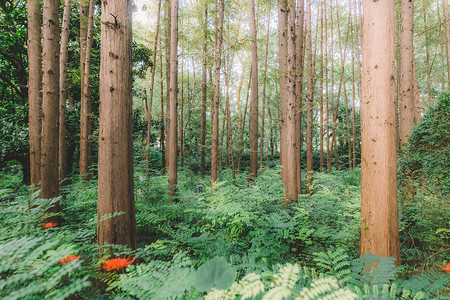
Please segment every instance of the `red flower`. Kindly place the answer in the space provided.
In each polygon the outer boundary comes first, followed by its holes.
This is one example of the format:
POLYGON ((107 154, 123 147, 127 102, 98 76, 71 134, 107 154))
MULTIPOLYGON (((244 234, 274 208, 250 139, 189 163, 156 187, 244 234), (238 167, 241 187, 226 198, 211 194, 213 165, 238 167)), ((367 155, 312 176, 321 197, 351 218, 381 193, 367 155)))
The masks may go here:
POLYGON ((43 228, 51 228, 57 226, 57 224, 56 223, 52 223, 50 222, 48 223, 44 225, 43 224, 43 228))
POLYGON ((450 271, 450 262, 444 267, 440 267, 442 270, 446 271, 450 271))
POLYGON ((102 263, 101 268, 108 271, 115 269, 118 270, 122 268, 126 267, 134 262, 135 259, 117 258, 115 259, 111 259, 107 261, 104 263, 102 263))
POLYGON ((65 264, 78 259, 81 258, 81 255, 77 256, 73 255, 69 255, 71 256, 68 256, 58 261, 62 264, 65 264))

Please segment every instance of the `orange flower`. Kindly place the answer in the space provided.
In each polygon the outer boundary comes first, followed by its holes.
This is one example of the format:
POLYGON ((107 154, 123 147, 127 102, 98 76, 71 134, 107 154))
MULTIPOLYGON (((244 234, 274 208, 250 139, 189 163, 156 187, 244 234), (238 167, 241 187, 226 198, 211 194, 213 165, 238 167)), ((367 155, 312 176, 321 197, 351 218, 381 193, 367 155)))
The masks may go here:
POLYGON ((439 267, 443 270, 446 271, 450 271, 450 261, 446 266, 442 267, 439 267))
POLYGON ((81 255, 77 256, 73 255, 69 255, 71 256, 68 256, 58 261, 62 264, 65 264, 78 259, 81 258, 81 255))
POLYGON ((56 223, 52 223, 50 222, 48 223, 44 225, 43 224, 43 228, 51 228, 57 226, 57 224, 56 223))
POLYGON ((115 269, 118 270, 122 268, 126 267, 134 262, 135 259, 117 258, 115 259, 111 259, 107 261, 104 263, 102 263, 101 268, 108 271, 115 269))

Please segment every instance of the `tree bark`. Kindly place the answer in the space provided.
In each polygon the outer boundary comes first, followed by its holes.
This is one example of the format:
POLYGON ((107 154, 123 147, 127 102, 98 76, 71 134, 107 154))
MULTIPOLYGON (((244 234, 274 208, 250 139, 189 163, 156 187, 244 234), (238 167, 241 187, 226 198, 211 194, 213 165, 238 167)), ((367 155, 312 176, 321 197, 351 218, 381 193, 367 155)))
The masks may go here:
POLYGON ((163 68, 163 64, 162 47, 160 47, 160 108, 161 112, 160 121, 161 125, 160 132, 161 156, 161 168, 162 174, 166 174, 166 161, 165 140, 166 142, 165 135, 165 127, 164 123, 166 119, 165 117, 164 108, 164 85, 163 68))
POLYGON ((244 147, 243 143, 243 139, 245 126, 245 122, 246 120, 248 103, 250 90, 252 75, 252 69, 250 69, 249 81, 248 83, 247 90, 246 99, 244 107, 244 114, 241 125, 240 126, 241 131, 240 135, 239 148, 238 160, 237 169, 239 173, 240 171, 240 166, 244 147))
POLYGON ((396 257, 396 263, 400 265, 400 254, 397 197, 397 158, 394 99, 395 95, 394 85, 395 71, 394 65, 395 57, 394 34, 394 2, 387 0, 364 1, 364 13, 362 51, 363 56, 362 81, 361 125, 362 130, 361 211, 361 254, 370 253, 384 257, 396 257))
POLYGON ((168 133, 169 133, 167 146, 169 166, 168 172, 169 180, 169 201, 173 201, 176 200, 177 188, 176 189, 177 181, 177 111, 177 100, 178 78, 178 53, 177 49, 178 45, 178 0, 170 0, 171 7, 170 12, 171 19, 170 22, 170 77, 169 100, 170 101, 169 108, 169 128, 168 133))
POLYGON ((204 38, 203 43, 202 66, 202 95, 201 118, 201 176, 204 177, 206 173, 206 164, 205 160, 206 154, 206 114, 207 104, 206 106, 207 98, 207 43, 208 39, 207 32, 207 25, 208 11, 207 4, 205 1, 204 22, 204 38))
POLYGON ((332 113, 331 117, 334 121, 334 39, 333 20, 333 3, 331 0, 330 5, 330 38, 331 66, 331 79, 330 83, 331 87, 330 92, 330 103, 327 102, 327 172, 331 174, 332 166, 333 144, 333 139, 330 144, 329 140, 331 135, 334 135, 334 122, 333 123, 333 130, 330 135, 329 117, 330 119, 329 110, 330 108, 332 113))
POLYGON ((100 119, 99 142, 98 181, 98 199, 97 212, 98 218, 97 237, 99 245, 107 244, 121 244, 136 249, 136 228, 134 195, 132 129, 132 95, 131 91, 132 83, 131 61, 132 49, 132 36, 131 1, 103 1, 101 9, 101 49, 100 72, 100 119))
POLYGON ((450 19, 448 5, 448 0, 443 0, 444 14, 444 23, 446 35, 447 45, 447 65, 448 85, 448 89, 450 89, 450 19))
POLYGON ((215 83, 213 103, 212 112, 212 134, 211 138, 212 142, 211 161, 211 185, 212 187, 217 180, 218 158, 218 149, 219 127, 219 104, 220 82, 221 53, 223 32, 224 5, 224 0, 219 0, 219 16, 218 20, 216 41, 215 54, 215 83))
POLYGON ((265 56, 264 64, 263 85, 262 111, 261 120, 261 125, 260 148, 260 167, 262 170, 263 166, 264 146, 265 115, 266 103, 266 93, 268 60, 268 56, 270 27, 270 17, 271 13, 270 4, 269 6, 268 12, 267 31, 266 35, 265 56))
POLYGON ((248 180, 251 181, 257 176, 258 164, 258 101, 259 103, 258 94, 258 68, 257 45, 257 33, 255 15, 255 7, 254 0, 249 0, 250 22, 250 35, 251 41, 252 63, 252 72, 251 95, 251 108, 250 125, 249 123, 250 131, 250 171, 249 175, 248 180))
POLYGON ((313 65, 312 49, 311 14, 311 0, 306 0, 305 19, 305 32, 306 40, 307 62, 308 93, 307 100, 307 131, 306 140, 307 144, 306 153, 307 164, 306 185, 306 193, 311 194, 312 192, 311 187, 313 180, 313 114, 314 98, 313 65))
POLYGON ((442 30, 442 21, 440 11, 440 4, 439 0, 436 0, 436 8, 438 19, 438 23, 440 24, 439 29, 439 36, 438 34, 440 47, 441 69, 441 90, 444 91, 445 89, 445 72, 444 55, 445 57, 444 42, 445 38, 443 34, 444 34, 442 30))
POLYGON ((180 100, 181 104, 178 121, 179 121, 178 127, 179 137, 179 146, 180 166, 181 170, 183 170, 184 164, 184 133, 183 129, 184 123, 184 57, 181 57, 181 88, 181 98, 180 100))
POLYGON ((68 87, 67 78, 67 70, 68 48, 68 44, 70 20, 71 0, 65 0, 61 32, 60 58, 59 67, 60 69, 59 86, 59 153, 58 157, 59 161, 59 179, 61 184, 63 185, 68 172, 67 168, 66 129, 66 117, 67 85, 68 87))
POLYGON ((41 88, 42 81, 41 62, 41 25, 40 2, 39 0, 30 0, 27 4, 28 34, 28 40, 27 44, 29 77, 28 86, 29 116, 28 115, 30 151, 30 180, 32 185, 36 187, 39 185, 41 168, 41 110, 42 101, 41 88))
MULTIPOLYGON (((49 199, 59 196, 58 156, 58 121, 59 105, 59 40, 60 36, 59 25, 59 1, 55 0, 45 0, 43 3, 43 49, 42 106, 43 115, 42 122, 41 151, 41 191, 40 198, 49 199)), ((46 212, 57 213, 60 211, 59 202, 57 202, 46 212)), ((60 223, 60 217, 54 216, 46 219, 46 222, 60 223)))
POLYGON ((83 83, 83 90, 81 95, 80 122, 80 174, 83 179, 88 180, 92 177, 92 175, 89 169, 92 164, 92 144, 90 140, 90 137, 92 129, 92 121, 91 114, 92 110, 91 89, 90 85, 91 81, 91 58, 93 34, 93 18, 95 2, 94 0, 90 0, 88 17, 88 21, 86 41, 85 57, 83 83))

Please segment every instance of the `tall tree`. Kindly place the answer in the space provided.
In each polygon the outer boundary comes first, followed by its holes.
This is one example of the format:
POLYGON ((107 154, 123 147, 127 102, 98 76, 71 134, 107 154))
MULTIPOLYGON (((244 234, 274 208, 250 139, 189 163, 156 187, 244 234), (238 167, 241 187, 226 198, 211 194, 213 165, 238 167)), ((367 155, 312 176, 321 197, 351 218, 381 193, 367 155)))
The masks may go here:
POLYGON ((211 186, 217 181, 218 161, 219 151, 218 153, 219 130, 219 105, 220 83, 221 52, 222 45, 223 31, 224 5, 224 0, 219 0, 219 15, 218 19, 216 39, 215 54, 215 82, 214 95, 212 109, 212 130, 211 139, 212 143, 211 160, 211 186))
POLYGON ((292 3, 286 0, 278 1, 278 25, 279 47, 280 105, 280 159, 282 167, 282 183, 285 190, 285 198, 287 202, 298 199, 297 182, 297 171, 295 167, 295 114, 296 110, 294 90, 294 83, 295 79, 293 76, 295 47, 293 47, 294 39, 293 35, 295 32, 292 26, 296 22, 291 18, 296 15, 294 10, 292 13, 292 3))
POLYGON ((258 161, 258 101, 258 67, 257 44, 257 34, 255 14, 255 7, 254 0, 249 0, 250 22, 251 51, 252 53, 252 73, 251 96, 251 102, 250 109, 251 113, 250 120, 250 168, 249 180, 253 177, 257 177, 258 161))
POLYGON ((393 1, 387 0, 372 1, 364 0, 364 13, 362 49, 362 90, 361 113, 362 132, 361 195, 361 254, 370 253, 384 257, 395 257, 400 264, 400 254, 397 197, 397 158, 394 99, 395 95, 394 82, 395 75, 394 16, 395 7, 393 1))
POLYGON ((207 104, 206 106, 207 98, 207 49, 208 33, 207 29, 208 19, 208 10, 207 1, 205 1, 204 22, 203 27, 204 25, 204 33, 202 61, 202 79, 201 84, 202 94, 201 117, 201 176, 204 177, 206 173, 206 163, 205 159, 206 155, 206 112, 207 104))
POLYGON ((28 40, 27 44, 29 77, 28 86, 29 116, 29 129, 30 151, 30 166, 31 184, 36 186, 40 183, 41 170, 40 166, 41 162, 41 92, 40 94, 42 80, 41 63, 41 25, 40 0, 30 0, 27 4, 28 32, 28 40))
MULTIPOLYGON (((264 64, 263 85, 262 106, 261 125, 260 148, 260 168, 263 168, 264 144, 264 133, 265 119, 266 97, 267 76, 268 60, 269 43, 270 31, 270 21, 271 11, 270 4, 268 10, 267 31, 266 36, 265 55, 264 64)), ((243 75, 239 84, 242 85, 242 83, 243 75)))
POLYGON ((414 126, 414 90, 413 67, 414 52, 413 47, 413 0, 402 0, 401 6, 402 18, 401 43, 401 60, 400 97, 400 107, 399 111, 400 115, 399 129, 400 145, 403 149, 408 142, 408 137, 414 126))
POLYGON ((307 63, 308 92, 307 99, 307 130, 306 141, 307 145, 306 152, 307 165, 306 184, 306 191, 309 195, 312 192, 311 187, 313 180, 313 174, 312 176, 313 168, 313 108, 314 104, 313 99, 314 95, 313 68, 312 43, 311 20, 311 0, 306 0, 305 19, 305 33, 306 41, 307 63))
POLYGON ((447 66, 448 84, 448 89, 450 89, 450 18, 448 6, 448 0, 443 0, 444 14, 444 23, 446 35, 447 45, 447 66))
POLYGON ((133 169, 132 122, 131 118, 132 112, 132 98, 131 89, 132 85, 131 58, 132 50, 131 1, 112 0, 102 2, 101 11, 101 43, 100 76, 100 119, 99 142, 98 181, 98 202, 97 209, 98 221, 97 234, 98 244, 122 244, 132 248, 136 248, 136 228, 134 194, 133 169))
POLYGON ((81 99, 80 116, 80 175, 87 180, 91 178, 90 168, 92 164, 92 144, 90 140, 90 137, 92 129, 92 119, 91 114, 92 110, 91 89, 91 57, 93 38, 93 19, 95 2, 94 0, 90 0, 89 3, 88 22, 86 40, 84 70, 81 99))
MULTIPOLYGON (((40 198, 47 199, 53 198, 59 195, 58 156, 58 123, 54 120, 58 120, 59 106, 59 40, 60 36, 59 23, 59 0, 45 0, 43 4, 43 49, 42 108, 43 115, 42 124, 41 147, 41 191, 40 198)), ((59 212, 59 201, 48 212, 59 212)), ((51 222, 60 223, 60 217, 52 217, 48 219, 51 222)))
POLYGON ((58 157, 59 161, 59 177, 60 181, 64 180, 67 175, 67 162, 66 139, 66 119, 67 83, 67 70, 68 48, 69 30, 70 20, 71 0, 65 0, 64 6, 64 10, 61 29, 60 61, 59 94, 59 153, 58 157))
POLYGON ((178 53, 177 49, 178 45, 178 0, 170 0, 170 10, 171 14, 170 25, 170 73, 169 102, 169 126, 168 133, 169 133, 167 146, 169 166, 168 173, 169 179, 169 196, 172 202, 176 195, 177 173, 177 103, 178 81, 178 53))

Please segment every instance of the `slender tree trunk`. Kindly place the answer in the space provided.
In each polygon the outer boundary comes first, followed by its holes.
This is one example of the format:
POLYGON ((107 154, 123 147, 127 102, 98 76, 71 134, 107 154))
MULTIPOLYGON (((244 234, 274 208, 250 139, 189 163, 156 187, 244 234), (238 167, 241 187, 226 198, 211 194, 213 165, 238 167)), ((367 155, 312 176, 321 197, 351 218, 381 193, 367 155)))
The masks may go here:
MULTIPOLYGON (((331 42, 330 40, 331 63, 331 79, 330 86, 331 84, 330 95, 330 104, 327 103, 327 124, 330 117, 329 112, 329 107, 332 113, 331 116, 334 120, 334 42, 333 19, 333 3, 331 0, 330 5, 330 36, 331 42)), ((333 144, 333 139, 330 144, 329 140, 331 135, 334 135, 334 122, 332 127, 333 129, 332 133, 330 135, 330 127, 328 124, 327 137, 327 172, 331 174, 332 166, 333 144)))
POLYGON ((207 4, 205 1, 204 22, 204 39, 203 43, 202 66, 202 94, 201 117, 201 176, 204 177, 206 173, 206 164, 205 160, 206 144, 206 112, 207 104, 206 106, 207 98, 207 42, 208 38, 207 31, 207 21, 208 13, 207 4))
POLYGON ((346 87, 346 81, 344 80, 343 86, 344 92, 345 106, 346 118, 347 136, 348 156, 348 168, 352 168, 352 145, 350 131, 349 108, 348 110, 348 99, 346 87))
POLYGON ((81 95, 80 137, 80 174, 84 179, 89 180, 92 175, 89 169, 92 164, 92 145, 90 139, 92 123, 91 116, 92 108, 90 80, 91 72, 91 56, 93 33, 93 19, 95 0, 90 0, 86 41, 85 61, 84 66, 85 66, 83 80, 84 78, 83 91, 81 95))
POLYGON ((270 26, 270 4, 269 6, 268 12, 267 31, 266 35, 265 56, 264 64, 263 85, 262 111, 261 120, 261 125, 260 148, 260 167, 262 170, 263 166, 264 146, 265 115, 266 103, 266 88, 268 61, 268 57, 270 26))
POLYGON ((238 119, 238 130, 240 133, 241 129, 242 121, 241 102, 240 98, 242 87, 244 81, 245 75, 245 66, 244 64, 240 79, 237 89, 236 94, 236 100, 238 119))
POLYGON ((243 142, 243 138, 244 134, 245 124, 247 112, 248 102, 249 98, 250 90, 252 75, 252 69, 250 69, 249 81, 248 84, 246 98, 244 109, 244 114, 241 125, 240 126, 241 131, 240 138, 239 146, 238 163, 237 168, 238 172, 240 172, 240 168, 241 160, 243 152, 244 147, 243 142))
MULTIPOLYGON (((226 89, 226 107, 227 129, 227 154, 228 152, 230 157, 233 176, 233 179, 235 179, 235 167, 234 160, 232 131, 231 120, 230 102, 229 89, 230 81, 229 74, 231 71, 231 64, 232 66, 231 62, 228 67, 226 72, 224 72, 226 89)), ((228 153, 227 155, 227 168, 228 166, 228 153)))
POLYGON ((41 92, 42 77, 41 66, 41 25, 40 0, 28 0, 27 5, 28 35, 27 49, 28 53, 28 65, 29 73, 28 90, 29 112, 28 122, 29 126, 30 158, 30 169, 31 183, 35 188, 39 185, 41 174, 41 107, 42 103, 41 92))
POLYGON ((165 124, 166 117, 165 119, 164 106, 164 83, 163 68, 163 64, 162 47, 160 47, 160 112, 161 110, 160 121, 161 125, 160 132, 161 155, 161 166, 162 174, 166 174, 166 159, 165 142, 166 140, 165 135, 165 131, 166 133, 164 122, 165 124))
POLYGON ((66 178, 68 172, 67 168, 66 129, 66 117, 67 85, 68 87, 67 78, 67 69, 68 47, 69 30, 70 20, 71 0, 65 0, 63 17, 62 22, 61 35, 60 56, 59 69, 60 67, 59 90, 59 153, 58 157, 59 161, 59 179, 62 185, 66 184, 62 181, 66 178))
POLYGON ((86 51, 86 45, 88 21, 89 7, 90 0, 79 0, 80 18, 79 37, 80 59, 80 94, 83 94, 84 90, 84 79, 85 65, 86 57, 85 59, 86 51))
POLYGON ((98 202, 97 209, 98 221, 97 234, 98 244, 121 244, 135 249, 137 239, 135 213, 133 171, 132 122, 132 95, 131 91, 132 83, 131 61, 132 45, 131 1, 103 1, 101 8, 101 50, 100 73, 100 119, 99 142, 98 181, 98 202))
POLYGON ((279 58, 280 80, 280 108, 281 112, 280 145, 281 150, 280 157, 282 168, 282 173, 281 171, 283 187, 285 190, 285 202, 298 199, 297 184, 297 169, 290 166, 295 166, 295 113, 296 109, 295 104, 295 79, 291 73, 294 69, 294 56, 295 52, 294 43, 294 33, 293 24, 295 23, 292 17, 295 16, 295 11, 289 11, 293 9, 292 3, 284 0, 278 2, 278 20, 279 42, 279 58))
POLYGON ((394 2, 386 0, 378 1, 364 1, 364 12, 362 52, 363 56, 363 77, 361 111, 362 132, 361 217, 361 254, 370 253, 384 257, 393 257, 397 259, 396 263, 400 265, 400 253, 397 200, 397 160, 395 118, 394 96, 395 98, 394 86, 395 70, 394 65, 395 57, 394 34, 394 2))
MULTIPOLYGON (((41 189, 40 198, 49 199, 59 196, 58 156, 58 122, 54 121, 59 119, 59 40, 60 36, 59 23, 59 1, 55 0, 45 0, 43 3, 43 66, 42 89, 42 109, 43 113, 41 143, 41 189)), ((57 202, 46 212, 52 212, 56 213, 60 211, 59 202, 57 202)), ((59 216, 54 216, 46 219, 46 222, 51 222, 59 224, 61 220, 59 216)))
POLYGON ((220 82, 221 53, 223 32, 224 5, 224 0, 219 0, 219 14, 217 30, 215 53, 215 83, 213 104, 212 117, 212 135, 211 140, 212 140, 211 163, 211 187, 217 180, 218 158, 219 120, 219 104, 220 82))
MULTIPOLYGON (((327 151, 326 155, 327 163, 327 172, 328 170, 328 165, 331 169, 331 162, 329 161, 329 157, 328 153, 330 152, 329 135, 330 135, 329 118, 329 92, 330 94, 329 88, 328 71, 329 73, 328 62, 328 22, 325 22, 325 30, 324 34, 325 46, 325 89, 325 98, 326 96, 325 105, 325 120, 326 142, 326 147, 327 151)), ((324 18, 328 18, 326 1, 324 4, 324 18)))
POLYGON ((177 186, 177 100, 178 78, 178 53, 177 49, 178 45, 178 0, 170 0, 171 7, 170 8, 170 69, 169 110, 169 128, 168 133, 169 133, 167 146, 169 166, 168 173, 169 179, 169 201, 174 201, 177 193, 176 184, 177 186))
POLYGON ((184 57, 182 57, 181 60, 181 104, 179 116, 178 120, 179 120, 178 128, 179 136, 179 145, 180 164, 181 170, 183 170, 184 164, 184 132, 183 128, 184 124, 184 57))
POLYGON ((353 6, 354 11, 353 15, 354 43, 355 46, 352 50, 352 160, 353 160, 352 164, 353 168, 356 168, 356 111, 356 93, 355 86, 357 79, 355 76, 355 52, 357 52, 356 48, 359 47, 358 33, 357 30, 358 29, 357 24, 357 11, 356 0, 353 0, 354 8, 353 6))
POLYGON ((307 65, 308 73, 307 71, 308 83, 307 124, 307 135, 306 139, 307 143, 306 155, 307 159, 306 190, 306 193, 311 194, 312 192, 311 187, 313 180, 313 140, 313 110, 314 102, 313 95, 314 97, 313 67, 311 25, 311 1, 307 0, 306 3, 305 17, 306 21, 305 25, 306 37, 307 65))
POLYGON ((421 116, 421 109, 419 95, 418 85, 416 67, 416 61, 417 60, 413 59, 413 70, 414 88, 414 92, 413 90, 414 98, 414 119, 415 125, 420 122, 421 116))
POLYGON ((444 23, 446 35, 447 45, 447 66, 448 84, 448 89, 450 89, 450 19, 448 5, 448 0, 443 0, 444 14, 444 23))
MULTIPOLYGON (((428 103, 431 103, 432 98, 431 93, 431 88, 430 75, 431 71, 430 64, 429 42, 428 34, 427 13, 426 14, 425 4, 424 6, 424 37, 425 41, 426 59, 425 58, 426 69, 427 89, 428 103)), ((414 89, 413 90, 413 95, 415 91, 415 82, 416 80, 413 75, 413 84, 414 89)), ((413 73, 414 75, 414 67, 413 68, 413 73)), ((414 61, 413 64, 414 65, 414 61)))
POLYGON ((295 116, 295 148, 296 146, 295 155, 296 162, 297 182, 297 191, 300 195, 302 191, 301 186, 301 169, 302 163, 301 159, 302 137, 302 119, 303 99, 303 95, 304 59, 304 26, 304 0, 299 0, 297 4, 297 13, 296 36, 296 59, 295 57, 296 68, 295 77, 296 75, 295 88, 296 103, 295 105, 296 109, 295 116))
POLYGON ((258 68, 257 45, 257 35, 255 15, 255 7, 254 0, 249 0, 250 22, 250 35, 251 41, 252 63, 251 106, 250 127, 250 173, 248 178, 250 182, 257 176, 258 164, 258 95, 258 68))
POLYGON ((414 90, 413 67, 414 52, 413 47, 413 1, 407 0, 402 0, 402 20, 401 43, 401 59, 400 66, 401 64, 400 97, 400 121, 399 125, 400 143, 400 147, 403 149, 408 142, 408 137, 412 130, 414 125, 414 90))
POLYGON ((323 99, 324 93, 323 94, 324 84, 324 45, 324 14, 323 3, 320 7, 321 12, 320 27, 320 54, 321 52, 319 70, 320 68, 320 89, 319 87, 320 93, 320 107, 319 111, 320 119, 320 125, 319 123, 320 131, 319 135, 320 141, 320 157, 319 168, 320 172, 323 172, 324 160, 323 149, 324 151, 324 119, 323 121, 324 115, 323 99))
POLYGON ((165 11, 166 29, 165 33, 166 33, 165 39, 166 43, 166 99, 166 128, 165 126, 166 134, 166 172, 170 171, 169 170, 170 158, 170 154, 171 148, 169 143, 170 139, 170 96, 170 62, 171 62, 170 58, 171 44, 170 46, 171 24, 171 9, 170 0, 165 0, 165 11))
POLYGON ((146 116, 147 120, 147 125, 146 148, 145 157, 146 165, 146 172, 148 176, 149 165, 150 145, 151 133, 152 113, 153 99, 155 79, 156 69, 156 59, 159 34, 160 22, 161 4, 162 0, 158 0, 158 7, 156 27, 154 47, 153 48, 153 62, 151 72, 151 77, 149 95, 149 101, 147 105, 147 112, 146 116))
POLYGON ((445 69, 444 58, 445 54, 444 45, 444 40, 445 38, 443 34, 444 34, 442 30, 442 22, 440 11, 440 4, 439 0, 436 0, 436 7, 438 19, 438 23, 441 24, 439 27, 439 33, 438 37, 440 46, 441 69, 441 90, 444 91, 445 89, 445 69))

